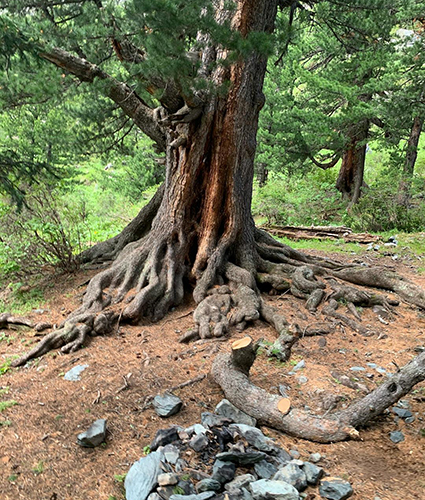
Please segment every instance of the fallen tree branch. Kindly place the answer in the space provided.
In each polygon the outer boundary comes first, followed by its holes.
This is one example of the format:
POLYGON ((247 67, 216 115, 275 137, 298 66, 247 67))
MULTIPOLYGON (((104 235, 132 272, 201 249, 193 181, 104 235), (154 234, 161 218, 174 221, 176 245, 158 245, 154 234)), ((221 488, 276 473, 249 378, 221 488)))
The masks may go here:
POLYGON ((354 233, 351 228, 343 226, 274 226, 261 226, 261 229, 263 229, 274 236, 285 237, 293 240, 306 239, 330 239, 335 240, 342 239, 346 242, 354 242, 366 244, 374 243, 380 240, 379 236, 368 234, 370 233, 354 233))
POLYGON ((33 324, 30 320, 26 318, 13 316, 11 313, 4 313, 0 314, 0 328, 6 328, 10 324, 21 325, 26 326, 30 328, 33 328, 33 324))
POLYGON ((326 416, 319 416, 311 414, 305 411, 292 408, 286 412, 281 412, 282 400, 280 396, 271 394, 253 384, 249 379, 249 362, 255 358, 256 346, 248 336, 244 342, 240 341, 232 345, 232 352, 219 355, 214 360, 211 371, 212 377, 222 388, 227 399, 244 412, 257 419, 259 425, 267 425, 291 435, 301 438, 324 443, 340 441, 352 438, 357 438, 359 434, 356 428, 363 426, 405 395, 418 383, 425 380, 425 351, 419 355, 376 389, 363 398, 353 403, 345 410, 326 416))

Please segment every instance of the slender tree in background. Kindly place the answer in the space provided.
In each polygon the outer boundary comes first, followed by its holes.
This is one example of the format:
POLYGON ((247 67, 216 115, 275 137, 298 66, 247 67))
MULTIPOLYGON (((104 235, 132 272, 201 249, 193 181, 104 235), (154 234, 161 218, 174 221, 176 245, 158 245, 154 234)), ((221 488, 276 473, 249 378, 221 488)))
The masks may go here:
MULTIPOLYGON (((290 289, 295 296, 306 299, 310 308, 316 308, 324 298, 325 283, 316 276, 334 278, 395 291, 412 304, 425 308, 425 293, 390 271, 342 264, 331 260, 308 256, 279 243, 254 225, 250 209, 259 111, 264 104, 263 83, 268 58, 277 39, 273 34, 278 8, 290 13, 300 7, 310 16, 314 16, 313 3, 294 4, 290 1, 263 0, 214 1, 210 3, 193 0, 179 4, 169 1, 87 2, 47 2, 28 3, 15 39, 27 23, 27 40, 36 44, 38 59, 26 66, 35 71, 36 65, 45 66, 39 59, 59 67, 57 86, 60 90, 63 80, 74 78, 112 100, 166 155, 166 181, 151 201, 119 235, 84 252, 81 257, 82 262, 114 261, 90 281, 80 308, 72 313, 61 328, 49 334, 33 349, 14 363, 18 365, 55 347, 69 353, 81 347, 88 335, 107 333, 117 321, 138 322, 143 315, 157 320, 183 301, 185 289, 190 288, 197 306, 194 314, 195 326, 190 338, 221 336, 233 325, 241 331, 250 322, 262 317, 278 330, 289 354, 298 333, 260 296, 260 289, 290 289)), ((388 2, 353 1, 342 7, 340 2, 319 2, 318 7, 327 4, 329 23, 345 12, 347 28, 358 12, 368 13, 371 9, 393 9, 388 2)), ((317 419, 309 436, 326 441, 347 438, 353 431, 350 422, 357 425, 358 414, 337 422, 337 432, 320 429, 321 423, 317 419)), ((359 299, 365 306, 387 301, 384 297, 366 294, 359 299)), ((12 2, 7 9, 17 15, 20 2, 12 2)), ((353 289, 340 289, 343 296, 353 289)))

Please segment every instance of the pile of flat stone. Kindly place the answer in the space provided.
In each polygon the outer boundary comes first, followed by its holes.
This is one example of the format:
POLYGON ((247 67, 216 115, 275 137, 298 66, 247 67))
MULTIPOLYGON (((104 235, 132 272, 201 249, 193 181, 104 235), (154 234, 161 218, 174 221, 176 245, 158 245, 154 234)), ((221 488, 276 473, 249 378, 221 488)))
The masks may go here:
POLYGON ((216 413, 202 413, 201 422, 184 429, 177 426, 159 430, 150 446, 150 453, 133 464, 125 478, 126 500, 300 500, 308 496, 309 490, 317 492, 317 487, 321 497, 331 500, 343 500, 351 496, 353 491, 349 483, 339 478, 326 478, 325 470, 312 461, 320 461, 320 454, 312 454, 310 462, 305 462, 292 456, 255 426, 255 420, 234 407, 224 399, 216 409, 216 413))

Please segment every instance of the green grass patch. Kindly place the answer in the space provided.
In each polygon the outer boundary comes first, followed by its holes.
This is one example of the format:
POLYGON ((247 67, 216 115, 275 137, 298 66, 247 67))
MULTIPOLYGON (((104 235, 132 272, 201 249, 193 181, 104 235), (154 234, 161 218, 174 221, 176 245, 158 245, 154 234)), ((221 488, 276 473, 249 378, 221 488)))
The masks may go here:
POLYGON ((17 405, 17 402, 14 400, 11 400, 7 401, 0 401, 0 412, 2 412, 11 407, 17 405))

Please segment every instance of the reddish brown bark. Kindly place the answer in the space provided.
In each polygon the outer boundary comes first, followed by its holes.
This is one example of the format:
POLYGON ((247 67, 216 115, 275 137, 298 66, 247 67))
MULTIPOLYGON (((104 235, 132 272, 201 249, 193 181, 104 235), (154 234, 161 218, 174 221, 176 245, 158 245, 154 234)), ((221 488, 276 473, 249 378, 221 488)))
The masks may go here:
POLYGON ((348 136, 349 140, 346 149, 343 154, 342 162, 336 184, 337 189, 341 192, 343 199, 350 201, 350 205, 357 203, 360 197, 364 178, 364 171, 366 152, 366 145, 369 129, 369 120, 364 120, 350 128, 348 136))

